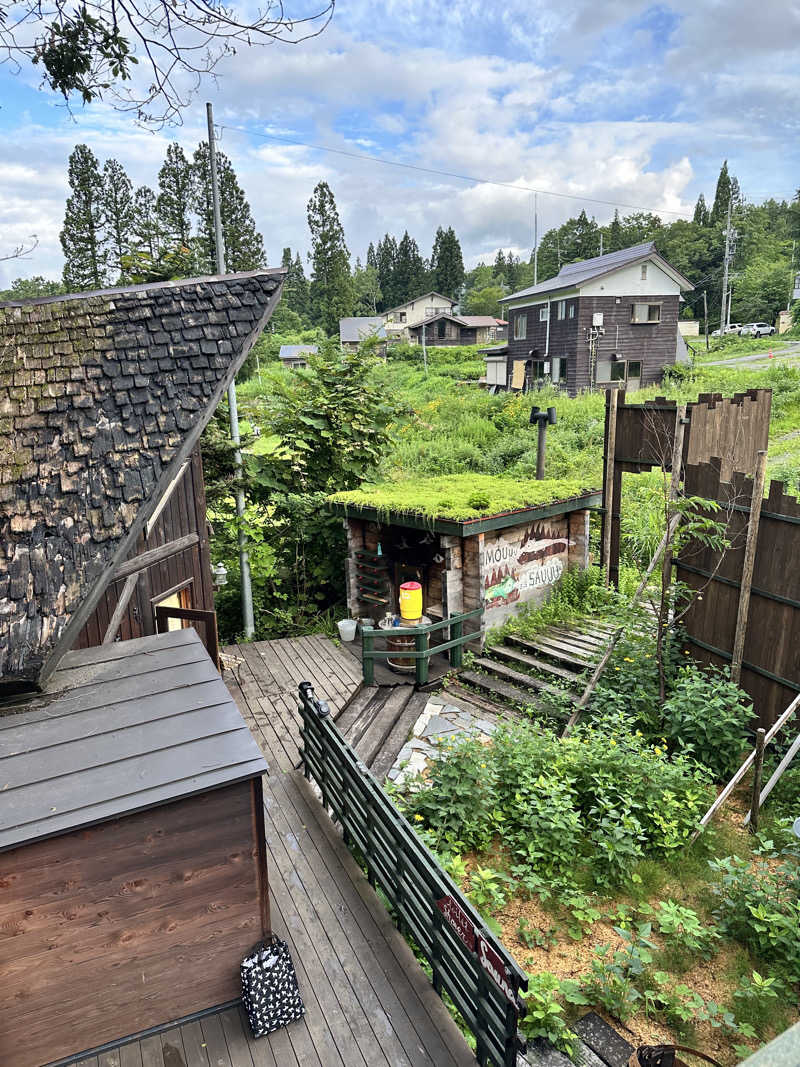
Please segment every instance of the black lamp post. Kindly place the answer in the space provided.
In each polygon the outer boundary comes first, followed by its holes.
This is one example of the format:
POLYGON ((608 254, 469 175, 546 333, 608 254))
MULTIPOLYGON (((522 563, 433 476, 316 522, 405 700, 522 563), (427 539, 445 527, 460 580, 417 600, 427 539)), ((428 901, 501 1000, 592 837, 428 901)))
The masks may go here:
POLYGON ((546 439, 547 425, 556 425, 556 407, 549 407, 543 412, 535 405, 531 410, 530 417, 530 425, 537 424, 538 431, 537 450, 537 471, 536 476, 537 480, 543 480, 545 475, 546 439))

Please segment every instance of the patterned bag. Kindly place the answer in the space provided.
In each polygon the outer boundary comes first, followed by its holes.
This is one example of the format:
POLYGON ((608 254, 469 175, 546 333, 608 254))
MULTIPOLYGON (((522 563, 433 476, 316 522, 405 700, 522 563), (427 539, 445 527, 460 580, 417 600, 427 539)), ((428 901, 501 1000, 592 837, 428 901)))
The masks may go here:
POLYGON ((274 936, 270 939, 257 943, 241 964, 242 1000, 254 1038, 262 1037, 303 1016, 305 1009, 299 990, 296 976, 288 945, 285 941, 274 936))

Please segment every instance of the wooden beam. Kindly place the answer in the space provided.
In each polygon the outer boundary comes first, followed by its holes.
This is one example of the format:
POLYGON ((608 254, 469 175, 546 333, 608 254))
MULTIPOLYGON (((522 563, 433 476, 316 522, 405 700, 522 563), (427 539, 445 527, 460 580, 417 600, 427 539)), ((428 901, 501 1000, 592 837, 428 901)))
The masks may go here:
MULTIPOLYGON (((785 770, 789 765, 800 748, 800 736, 799 734, 760 793, 758 804, 759 810, 782 775, 785 770)), ((749 824, 752 814, 752 808, 744 820, 745 827, 749 824)))
POLYGON ((740 682, 748 620, 750 599, 756 552, 766 470, 767 453, 764 449, 757 453, 756 468, 754 476, 746 541, 742 572, 735 633, 730 670, 730 679, 737 684, 740 682))
POLYGON ((760 802, 761 785, 763 766, 766 731, 762 728, 758 728, 756 736, 756 744, 754 766, 754 776, 752 790, 751 808, 749 815, 750 831, 757 834, 760 802))
POLYGON ((101 644, 107 645, 113 642, 117 634, 121 622, 137 584, 139 576, 139 570, 128 576, 104 635, 101 644))
POLYGON ((611 520, 614 504, 614 480, 616 436, 618 401, 618 389, 609 390, 608 399, 609 406, 607 411, 608 421, 603 501, 603 531, 602 564, 605 574, 605 586, 610 586, 611 529, 612 525, 611 520))
POLYGON ((198 533, 190 533, 156 548, 147 551, 129 560, 124 561, 115 568, 113 575, 115 581, 146 569, 153 565, 161 562, 197 544, 200 539, 198 533))

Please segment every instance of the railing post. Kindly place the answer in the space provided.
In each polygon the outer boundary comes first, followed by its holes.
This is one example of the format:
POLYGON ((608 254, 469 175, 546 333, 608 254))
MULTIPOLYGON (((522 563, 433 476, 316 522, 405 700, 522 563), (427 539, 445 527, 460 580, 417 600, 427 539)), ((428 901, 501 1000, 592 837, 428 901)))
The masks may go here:
MULTIPOLYGON (((417 685, 423 685, 428 682, 429 662, 429 655, 418 656, 415 661, 415 677, 417 685)), ((427 632, 419 632, 415 634, 415 650, 419 653, 423 653, 427 652, 428 642, 428 636, 427 632)))
MULTIPOLYGON (((452 667, 457 669, 462 667, 463 663, 463 643, 459 644, 450 649, 450 663, 452 667)), ((450 640, 457 640, 461 641, 463 637, 463 619, 459 618, 451 623, 450 630, 450 640)))
POLYGON ((374 646, 374 638, 371 633, 362 632, 362 675, 365 686, 374 686, 374 660, 371 654, 374 646))

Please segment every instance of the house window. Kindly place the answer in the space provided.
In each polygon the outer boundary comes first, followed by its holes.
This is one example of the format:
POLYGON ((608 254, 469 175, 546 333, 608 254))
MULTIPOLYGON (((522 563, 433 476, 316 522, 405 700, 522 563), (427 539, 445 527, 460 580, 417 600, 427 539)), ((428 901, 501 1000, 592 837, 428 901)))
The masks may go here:
POLYGON ((546 322, 549 317, 549 306, 547 305, 540 308, 539 315, 539 322, 546 322))
POLYGON ((661 304, 635 303, 632 305, 631 322, 634 324, 656 324, 660 322, 661 316, 661 304))
POLYGON ((647 278, 647 274, 648 270, 647 264, 643 264, 641 267, 641 280, 646 282, 647 278))
POLYGON ((522 340, 526 339, 527 314, 524 312, 516 315, 514 322, 514 340, 522 340))
POLYGON ((596 370, 596 380, 598 384, 619 383, 627 383, 635 388, 639 387, 641 376, 641 361, 632 361, 618 360, 613 362, 607 361, 599 361, 596 370))
POLYGON ((447 333, 447 323, 445 319, 440 319, 437 323, 437 337, 441 339, 446 337, 447 333))
POLYGON ((559 300, 557 303, 557 320, 563 320, 566 316, 566 300, 559 300))
POLYGON ((552 361, 552 369, 551 378, 554 383, 561 383, 566 382, 567 372, 567 362, 566 357, 555 357, 552 361))
POLYGON ((575 302, 570 302, 568 310, 568 317, 571 319, 575 318, 576 306, 575 302))
POLYGON ((405 312, 400 312, 399 315, 399 322, 404 323, 406 322, 407 316, 405 312))

